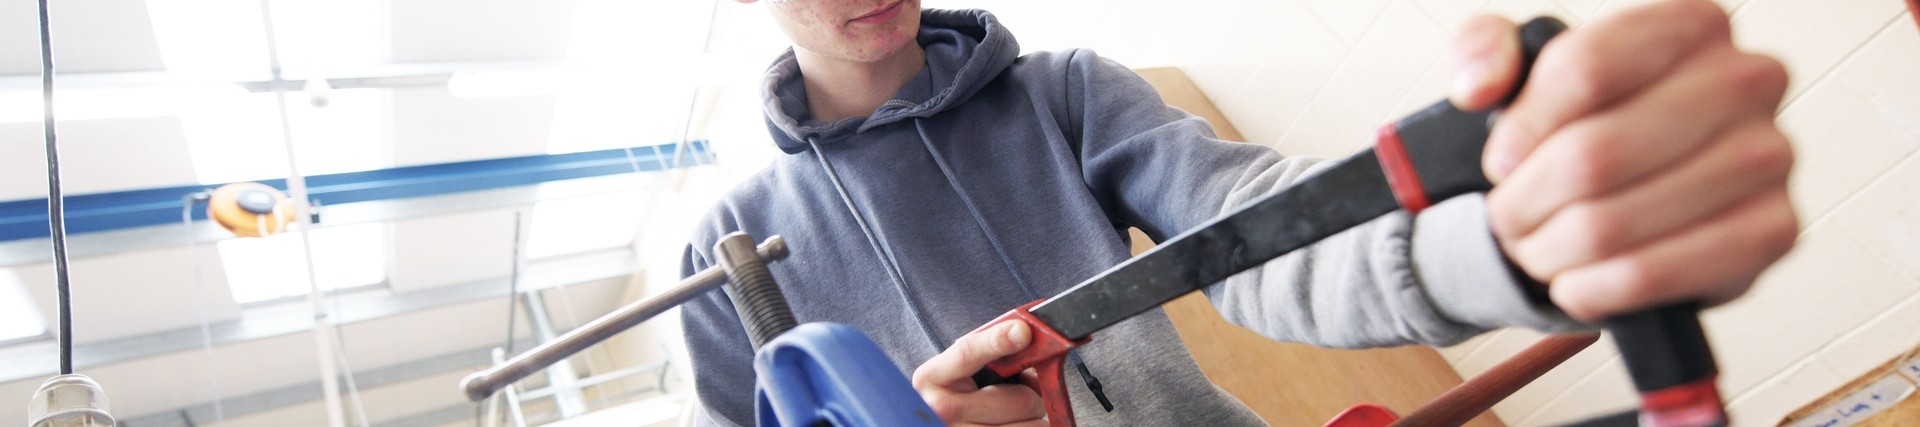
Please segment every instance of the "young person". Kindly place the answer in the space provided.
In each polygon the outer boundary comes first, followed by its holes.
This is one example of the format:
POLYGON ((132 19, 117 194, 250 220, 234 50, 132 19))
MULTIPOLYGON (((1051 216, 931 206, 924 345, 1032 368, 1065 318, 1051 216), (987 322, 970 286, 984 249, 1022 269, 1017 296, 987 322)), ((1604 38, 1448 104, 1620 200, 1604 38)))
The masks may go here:
MULTIPOLYGON (((766 5, 795 46, 770 66, 764 83, 767 126, 785 156, 740 186, 710 213, 686 250, 686 273, 713 266, 712 243, 730 231, 784 236, 794 254, 773 266, 798 320, 848 323, 872 336, 944 420, 953 425, 1045 425, 1037 394, 1021 384, 975 389, 968 376, 989 361, 1023 348, 1033 333, 1015 322, 969 335, 970 330, 1019 304, 1055 294, 1129 257, 1126 227, 1162 240, 1315 171, 1316 160, 1283 156, 1267 147, 1216 140, 1206 122, 1164 105, 1149 85, 1123 66, 1082 49, 1021 55, 1013 36, 985 11, 920 10, 918 0, 793 0, 766 5)), ((1674 0, 1626 11, 1566 32, 1541 54, 1528 85, 1493 130, 1484 168, 1501 186, 1485 197, 1457 197, 1418 215, 1391 214, 1205 290, 1224 317, 1273 339, 1336 347, 1453 343, 1494 328, 1518 326, 1554 331, 1580 328, 1580 322, 1684 300, 1718 303, 1733 298, 1792 245, 1798 226, 1784 186, 1793 153, 1772 120, 1787 79, 1778 62, 1734 48, 1725 14, 1710 0, 1674 0), (1546 284, 1553 305, 1534 303, 1509 265, 1546 284)), ((1102 332, 1098 340, 1075 351, 1069 389, 1081 425, 1253 425, 1261 422, 1248 408, 1206 380, 1162 311, 1154 310, 1102 332)), ((753 423, 752 349, 727 297, 715 292, 684 306, 686 334, 695 367, 702 425, 753 423)), ((1464 26, 1453 47, 1457 81, 1451 97, 1463 109, 1488 109, 1513 85, 1519 62, 1513 23, 1480 16, 1464 26)))

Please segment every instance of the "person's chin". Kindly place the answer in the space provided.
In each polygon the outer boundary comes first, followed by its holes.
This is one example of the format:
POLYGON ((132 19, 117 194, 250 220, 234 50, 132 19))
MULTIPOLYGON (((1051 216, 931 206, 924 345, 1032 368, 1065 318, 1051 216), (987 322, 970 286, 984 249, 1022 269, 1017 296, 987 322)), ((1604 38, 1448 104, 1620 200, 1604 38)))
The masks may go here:
POLYGON ((848 58, 858 62, 880 62, 898 54, 910 44, 915 42, 915 38, 911 36, 899 35, 889 35, 887 36, 870 38, 871 42, 864 44, 859 48, 847 53, 848 58))

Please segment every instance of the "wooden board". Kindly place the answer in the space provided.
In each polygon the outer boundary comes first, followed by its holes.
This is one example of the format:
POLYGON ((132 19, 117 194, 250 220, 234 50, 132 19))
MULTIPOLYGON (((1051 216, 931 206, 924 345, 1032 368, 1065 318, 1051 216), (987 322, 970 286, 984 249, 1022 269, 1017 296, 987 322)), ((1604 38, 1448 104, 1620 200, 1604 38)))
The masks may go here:
MULTIPOLYGON (((1200 293, 1195 293, 1163 306, 1208 378, 1247 404, 1272 426, 1319 426, 1354 403, 1375 402, 1405 414, 1462 382, 1460 377, 1432 347, 1418 346, 1368 350, 1335 350, 1272 341, 1225 321, 1200 293)), ((1244 139, 1206 97, 1180 70, 1171 68, 1136 69, 1160 94, 1167 103, 1209 121, 1222 139, 1240 141, 1244 139)), ((1490 412, 1474 419, 1468 426, 1491 427, 1504 425, 1490 412)), ((1133 238, 1135 254, 1152 246, 1151 241, 1135 229, 1133 238)))
MULTIPOLYGON (((1847 384, 1800 408, 1778 421, 1777 425, 1786 425, 1808 416, 1814 412, 1828 409, 1830 405, 1849 397, 1852 393, 1889 376, 1901 376, 1898 369, 1906 362, 1920 358, 1920 345, 1870 371, 1847 384)), ((1851 426, 1854 427, 1908 427, 1920 424, 1920 393, 1916 393, 1881 411, 1851 426)))

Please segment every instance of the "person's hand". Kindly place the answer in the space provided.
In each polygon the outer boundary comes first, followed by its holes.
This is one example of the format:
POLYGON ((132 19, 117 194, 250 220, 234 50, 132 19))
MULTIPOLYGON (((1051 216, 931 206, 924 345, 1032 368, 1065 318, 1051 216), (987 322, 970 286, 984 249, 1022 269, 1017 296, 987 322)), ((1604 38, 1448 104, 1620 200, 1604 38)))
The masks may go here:
MULTIPOLYGON (((1010 321, 964 335, 945 351, 930 359, 915 370, 912 376, 913 387, 948 426, 1008 426, 1041 427, 1046 425, 1044 403, 1034 389, 1022 384, 1003 384, 977 388, 970 377, 991 361, 1019 352, 1031 343, 1031 332, 1026 322, 1010 321)), ((1021 376, 1032 377, 1035 373, 1030 369, 1021 376)))
MULTIPOLYGON (((1792 248, 1799 226, 1785 188, 1794 153, 1773 119, 1788 79, 1779 61, 1738 50, 1731 40, 1727 15, 1709 0, 1674 0, 1625 11, 1568 31, 1543 48, 1519 97, 1500 115, 1486 147, 1483 168, 1497 185, 1487 198, 1490 223, 1499 245, 1523 272, 1547 284, 1551 301, 1576 319, 1588 321, 1687 300, 1718 304, 1744 294, 1754 278, 1792 248)), ((1477 17, 1462 28, 1452 56, 1459 67, 1450 99, 1464 110, 1492 108, 1511 87, 1519 65, 1514 23, 1495 17, 1477 17)))

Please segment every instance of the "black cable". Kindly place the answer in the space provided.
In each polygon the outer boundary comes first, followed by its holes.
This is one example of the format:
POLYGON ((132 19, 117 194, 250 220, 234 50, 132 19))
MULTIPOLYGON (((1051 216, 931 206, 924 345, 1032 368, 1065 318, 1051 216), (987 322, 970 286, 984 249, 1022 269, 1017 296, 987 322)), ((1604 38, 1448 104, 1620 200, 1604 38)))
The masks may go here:
POLYGON ((64 375, 73 373, 72 348, 71 295, 70 291, 64 221, 64 211, 60 181, 57 141, 55 131, 53 92, 54 70, 50 37, 49 13, 47 0, 39 0, 38 5, 42 75, 45 140, 49 191, 48 202, 49 223, 56 270, 56 286, 58 310, 58 338, 60 353, 60 372, 64 375))

